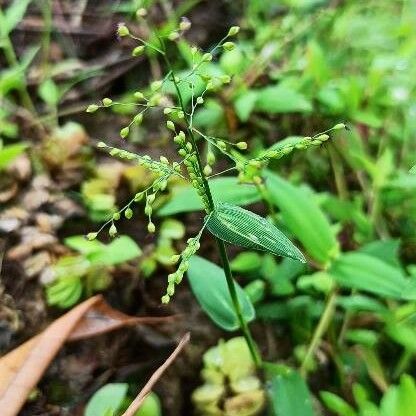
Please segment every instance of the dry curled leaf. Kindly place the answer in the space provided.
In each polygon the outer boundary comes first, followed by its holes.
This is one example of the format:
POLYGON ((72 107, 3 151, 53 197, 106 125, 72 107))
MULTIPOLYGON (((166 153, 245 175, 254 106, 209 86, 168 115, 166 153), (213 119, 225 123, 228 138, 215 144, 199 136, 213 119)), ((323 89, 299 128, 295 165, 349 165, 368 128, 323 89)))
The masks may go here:
POLYGON ((154 324, 172 318, 132 317, 110 307, 99 294, 83 302, 52 323, 42 332, 7 354, 0 359, 0 407, 2 416, 16 416, 24 404, 28 395, 40 380, 43 374, 62 346, 67 341, 73 341, 100 334, 122 327, 140 324, 154 324))

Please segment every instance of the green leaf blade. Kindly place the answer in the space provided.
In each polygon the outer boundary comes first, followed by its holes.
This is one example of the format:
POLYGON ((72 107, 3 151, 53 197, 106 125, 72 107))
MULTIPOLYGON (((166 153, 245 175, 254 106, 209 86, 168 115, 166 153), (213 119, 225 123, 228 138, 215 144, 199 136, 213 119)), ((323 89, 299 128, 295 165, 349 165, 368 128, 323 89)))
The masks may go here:
POLYGON ((92 397, 89 401, 86 407, 85 416, 98 416, 106 414, 110 411, 113 413, 117 411, 121 406, 127 394, 128 388, 128 383, 109 383, 99 389, 92 397))
POLYGON ((279 85, 275 86, 266 87, 257 91, 257 99, 255 107, 256 110, 271 114, 286 113, 298 112, 307 113, 312 111, 312 105, 308 99, 303 95, 290 87, 283 85, 279 85))
POLYGON ((354 252, 341 255, 333 264, 329 271, 330 275, 342 286, 360 290, 377 295, 395 299, 401 299, 408 282, 402 273, 401 270, 373 256, 364 253, 354 252))
POLYGON ((271 380, 271 386, 269 392, 273 412, 272 414, 276 416, 314 416, 314 413, 311 398, 306 383, 298 373, 294 371, 289 371, 285 373, 277 375, 271 380))
MULTIPOLYGON (((227 287, 225 275, 223 269, 211 262, 198 256, 193 256, 190 261, 189 269, 187 273, 191 288, 201 307, 214 322, 220 327, 228 331, 233 331, 239 328, 239 323, 238 318, 234 310, 231 298, 227 287)), ((235 283, 238 297, 244 319, 248 322, 252 321, 255 317, 255 313, 254 308, 247 295, 239 285, 235 283)))
POLYGON ((229 243, 244 247, 263 251, 267 251, 279 256, 288 257, 302 262, 306 262, 304 256, 284 234, 276 227, 264 218, 254 213, 234 205, 226 203, 219 203, 214 211, 210 216, 207 222, 207 229, 215 236, 229 243))
POLYGON ((23 17, 26 12, 27 8, 32 0, 14 0, 5 11, 5 18, 0 21, 2 27, 0 29, 0 33, 5 37, 9 35, 13 29, 15 29, 18 24, 22 21, 23 17))
POLYGON ((302 189, 293 185, 286 180, 269 171, 265 171, 266 182, 266 186, 269 192, 271 200, 280 210, 285 224, 294 235, 303 245, 311 257, 320 263, 324 265, 328 264, 339 252, 339 245, 334 232, 327 218, 319 206, 311 196, 302 189))
POLYGON ((106 266, 110 266, 122 263, 130 260, 141 255, 142 251, 141 250, 134 240, 127 236, 120 236, 107 245, 103 245, 101 250, 92 252, 87 256, 92 265, 106 266))

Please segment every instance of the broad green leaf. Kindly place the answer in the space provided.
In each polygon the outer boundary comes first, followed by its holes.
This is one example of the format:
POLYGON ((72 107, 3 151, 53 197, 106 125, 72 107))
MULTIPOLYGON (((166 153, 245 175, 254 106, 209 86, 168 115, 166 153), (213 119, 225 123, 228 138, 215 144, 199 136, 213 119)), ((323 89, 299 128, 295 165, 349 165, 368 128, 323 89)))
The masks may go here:
POLYGON ((380 128, 383 124, 383 119, 372 111, 359 111, 361 110, 354 112, 351 117, 356 122, 364 124, 374 128, 380 128))
POLYGON ((23 143, 17 143, 19 144, 14 144, 3 146, 5 147, 0 147, 0 171, 8 167, 13 161, 16 158, 21 154, 22 154, 27 147, 27 145, 23 143))
MULTIPOLYGON (((247 205, 259 201, 261 197, 255 187, 250 185, 240 184, 237 177, 224 177, 210 180, 209 182, 214 199, 218 201, 228 202, 238 205, 247 205)), ((157 211, 159 216, 166 216, 184 212, 189 212, 203 210, 203 206, 200 197, 191 185, 187 185, 177 189, 171 200, 157 211)))
MULTIPOLYGON (((198 256, 193 256, 190 261, 189 269, 187 273, 192 290, 201 307, 217 325, 226 330, 233 331, 239 328, 239 322, 233 307, 232 301, 229 293, 223 269, 211 262, 198 256)), ((247 295, 241 287, 235 282, 238 297, 244 319, 248 322, 252 321, 255 317, 255 311, 247 295)))
POLYGON ((292 280, 297 276, 306 271, 306 264, 296 261, 289 258, 285 258, 277 265, 275 259, 272 255, 266 255, 264 258, 261 270, 261 274, 268 283, 270 294, 277 296, 287 296, 294 293, 295 287, 291 280, 292 280))
MULTIPOLYGON (((366 329, 350 329, 345 332, 345 339, 350 342, 352 342, 356 344, 360 344, 371 348, 375 347, 379 339, 379 335, 374 331, 366 329)), ((375 352, 368 348, 368 350, 364 350, 370 354, 375 352)), ((370 363, 368 359, 373 357, 366 357, 367 367, 370 363)))
POLYGON ((306 383, 298 373, 294 371, 288 371, 284 373, 277 375, 271 380, 271 385, 269 392, 272 410, 274 416, 314 416, 311 398, 306 383))
POLYGON ((96 240, 89 241, 83 236, 73 236, 65 239, 65 244, 71 248, 85 255, 92 265, 109 266, 121 263, 132 259, 141 255, 141 250, 137 244, 129 236, 121 236, 112 241, 110 244, 104 244, 96 240))
POLYGON ((338 115, 345 114, 345 101, 339 89, 336 87, 330 85, 326 85, 318 91, 316 98, 323 106, 324 113, 328 113, 332 115, 338 115))
POLYGON ((321 85, 326 82, 330 79, 330 69, 326 57, 325 53, 321 46, 316 40, 313 39, 309 41, 307 48, 307 61, 308 63, 307 70, 313 77, 317 85, 321 85))
POLYGON ((317 203, 306 191, 293 185, 284 179, 269 171, 265 172, 267 190, 268 190, 271 200, 280 210, 285 224, 294 235, 303 245, 311 257, 323 264, 327 264, 332 258, 336 257, 339 251, 339 246, 329 222, 317 203))
POLYGON ((280 85, 267 87, 257 91, 257 99, 255 107, 256 111, 261 111, 272 114, 279 113, 304 112, 309 112, 312 110, 312 106, 305 96, 290 88, 287 86, 280 85))
MULTIPOLYGON (((175 73, 179 78, 188 80, 185 82, 181 82, 179 85, 179 89, 181 93, 182 99, 185 105, 189 103, 193 95, 196 96, 200 95, 204 90, 206 86, 206 82, 202 80, 200 76, 193 71, 189 70, 185 70, 175 73), (194 85, 194 89, 189 88, 189 84, 191 81, 194 85)), ((201 71, 205 74, 215 77, 219 76, 223 74, 223 72, 219 66, 211 62, 205 62, 198 67, 199 71, 201 71)), ((163 91, 171 94, 175 94, 176 92, 174 84, 169 77, 165 81, 163 85, 163 91)))
POLYGON ((111 411, 110 415, 111 414, 115 413, 122 405, 127 393, 128 387, 128 383, 109 383, 100 388, 92 397, 87 404, 85 412, 85 416, 101 416, 107 414, 105 413, 111 411))
POLYGON ((401 300, 403 291, 406 286, 408 281, 399 269, 377 258, 364 253, 354 252, 339 255, 332 265, 329 272, 341 286, 361 290, 378 295, 401 300))
POLYGON ((124 262, 128 261, 141 255, 141 251, 138 245, 130 237, 126 236, 120 236, 114 240, 109 244, 104 246, 102 250, 92 253, 88 256, 88 260, 94 265, 109 266, 118 264, 124 262))
POLYGON ((302 262, 306 262, 304 256, 284 234, 276 227, 266 219, 252 212, 237 206, 226 203, 219 203, 209 217, 206 224, 207 229, 215 236, 229 243, 244 247, 263 251, 267 251, 279 256, 288 257, 302 262))

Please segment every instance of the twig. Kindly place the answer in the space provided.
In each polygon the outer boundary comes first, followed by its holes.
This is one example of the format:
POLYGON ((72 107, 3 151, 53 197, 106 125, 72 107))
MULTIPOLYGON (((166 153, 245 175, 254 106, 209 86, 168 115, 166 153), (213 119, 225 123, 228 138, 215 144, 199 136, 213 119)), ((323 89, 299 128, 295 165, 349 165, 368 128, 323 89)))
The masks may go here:
POLYGON ((190 333, 186 333, 180 341, 178 345, 172 353, 166 360, 153 374, 149 380, 128 408, 121 416, 133 416, 143 403, 146 397, 150 394, 153 387, 164 372, 172 363, 190 340, 190 333))

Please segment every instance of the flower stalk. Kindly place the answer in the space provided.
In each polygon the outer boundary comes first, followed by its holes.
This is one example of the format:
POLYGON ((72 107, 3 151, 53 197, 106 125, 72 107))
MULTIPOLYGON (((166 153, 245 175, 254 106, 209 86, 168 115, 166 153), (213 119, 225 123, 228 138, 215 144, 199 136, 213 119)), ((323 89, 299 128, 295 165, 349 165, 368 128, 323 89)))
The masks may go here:
MULTIPOLYGON (((235 282, 231 269, 226 249, 225 244, 221 239, 215 237, 221 259, 222 264, 226 279, 227 285, 235 313, 239 322, 240 329, 246 341, 253 360, 257 368, 262 367, 262 360, 247 323, 242 313, 241 306, 237 294, 235 282)), ((196 159, 199 177, 202 181, 202 185, 204 190, 204 195, 202 195, 208 215, 215 210, 215 206, 210 187, 207 179, 204 173, 204 169, 199 151, 196 142, 191 125, 177 80, 173 69, 165 50, 164 42, 160 38, 161 48, 164 51, 163 56, 165 62, 171 75, 171 79, 175 87, 178 100, 184 114, 184 120, 186 124, 187 130, 196 159)))

